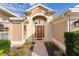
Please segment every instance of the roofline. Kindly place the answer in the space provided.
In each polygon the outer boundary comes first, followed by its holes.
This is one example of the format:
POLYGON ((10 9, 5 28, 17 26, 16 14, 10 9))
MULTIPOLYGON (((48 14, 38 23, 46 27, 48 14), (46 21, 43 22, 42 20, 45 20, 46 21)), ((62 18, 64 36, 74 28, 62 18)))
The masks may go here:
POLYGON ((64 10, 61 15, 55 17, 53 21, 53 22, 62 21, 58 19, 62 19, 67 20, 64 18, 67 18, 65 17, 70 15, 67 13, 71 12, 70 8, 69 8, 65 10, 64 10), (66 13, 67 15, 65 15, 66 13))
POLYGON ((39 6, 41 6, 47 9, 55 12, 57 10, 54 10, 50 8, 49 8, 46 6, 42 4, 38 4, 34 6, 26 10, 27 11, 25 12, 30 11, 35 8, 39 6))
POLYGON ((4 7, 2 6, 0 6, 0 10, 4 11, 2 12, 7 12, 8 14, 13 16, 17 17, 19 16, 15 14, 4 7))

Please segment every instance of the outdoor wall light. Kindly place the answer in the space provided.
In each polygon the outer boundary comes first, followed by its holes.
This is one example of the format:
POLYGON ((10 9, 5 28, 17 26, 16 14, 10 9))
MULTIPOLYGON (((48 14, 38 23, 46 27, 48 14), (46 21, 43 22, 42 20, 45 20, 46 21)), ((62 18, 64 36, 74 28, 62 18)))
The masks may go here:
POLYGON ((27 19, 26 15, 25 18, 25 22, 24 23, 28 24, 29 22, 27 19))

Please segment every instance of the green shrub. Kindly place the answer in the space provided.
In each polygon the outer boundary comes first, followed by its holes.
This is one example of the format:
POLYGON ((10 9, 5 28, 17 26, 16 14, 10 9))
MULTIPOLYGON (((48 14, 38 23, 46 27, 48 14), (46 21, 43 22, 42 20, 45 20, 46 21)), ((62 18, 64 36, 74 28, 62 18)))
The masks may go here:
POLYGON ((4 50, 0 50, 0 56, 6 56, 8 54, 4 53, 4 50))
POLYGON ((64 35, 66 48, 66 54, 70 56, 75 56, 79 55, 79 31, 75 31, 77 32, 65 32, 64 35))
POLYGON ((8 53, 10 49, 10 44, 11 44, 9 40, 0 40, 0 50, 4 50, 4 53, 8 53))

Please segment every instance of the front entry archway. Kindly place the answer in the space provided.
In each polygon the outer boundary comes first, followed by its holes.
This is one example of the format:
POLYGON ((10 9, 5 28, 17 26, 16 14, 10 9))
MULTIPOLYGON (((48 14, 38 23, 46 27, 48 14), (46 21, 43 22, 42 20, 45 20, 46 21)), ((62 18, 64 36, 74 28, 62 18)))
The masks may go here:
POLYGON ((45 38, 45 27, 46 21, 47 19, 45 17, 41 16, 37 16, 33 18, 33 21, 35 29, 34 39, 39 40, 41 40, 45 38))

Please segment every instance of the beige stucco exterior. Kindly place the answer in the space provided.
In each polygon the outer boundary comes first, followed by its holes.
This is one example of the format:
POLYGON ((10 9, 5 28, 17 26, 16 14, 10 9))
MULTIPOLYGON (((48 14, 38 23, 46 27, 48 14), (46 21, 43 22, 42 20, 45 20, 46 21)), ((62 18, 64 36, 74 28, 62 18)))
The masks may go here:
POLYGON ((22 41, 22 25, 18 23, 14 24, 12 24, 13 30, 13 41, 17 40, 15 41, 22 41), (16 35, 15 36, 15 34, 16 34, 16 35), (20 40, 18 40, 18 39, 19 39, 20 40))
POLYGON ((25 16, 21 17, 18 17, 11 13, 10 15, 10 13, 5 11, 5 13, 1 12, 2 10, 0 12, 0 22, 3 21, 4 23, 6 22, 2 20, 8 20, 7 23, 8 21, 9 27, 8 34, 8 38, 11 42, 11 46, 21 46, 26 40, 30 42, 34 42, 36 41, 35 36, 35 26, 44 26, 44 37, 40 39, 43 39, 41 40, 45 42, 47 41, 51 41, 55 43, 58 47, 64 51, 65 51, 65 47, 64 40, 65 42, 64 36, 64 32, 65 32, 69 31, 69 17, 67 16, 64 16, 64 15, 66 12, 68 16, 69 14, 71 20, 70 21, 70 31, 74 31, 75 31, 75 27, 76 28, 73 23, 79 18, 79 13, 77 9, 75 10, 78 12, 73 11, 76 9, 70 10, 70 9, 66 11, 61 15, 59 16, 55 16, 55 10, 51 10, 51 9, 46 7, 42 5, 36 5, 36 6, 30 9, 25 12, 25 16), (43 24, 34 24, 34 21, 33 21, 35 17, 39 17, 37 20, 42 18, 42 21, 43 19, 44 21, 43 17, 44 19, 45 17, 45 23, 43 24), (23 30, 25 29, 26 27, 26 31, 23 30), (25 28, 23 27, 25 26, 25 28))
POLYGON ((65 20, 63 21, 58 23, 54 23, 53 26, 53 38, 54 38, 62 44, 64 44, 64 32, 67 32, 67 21, 65 20))

